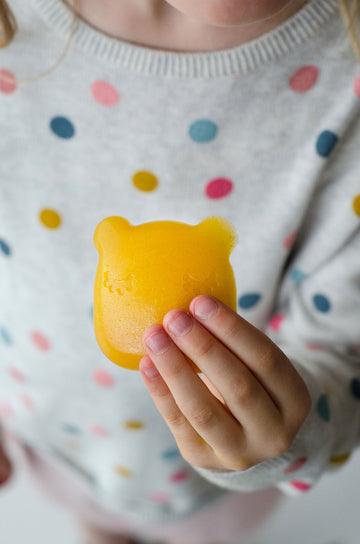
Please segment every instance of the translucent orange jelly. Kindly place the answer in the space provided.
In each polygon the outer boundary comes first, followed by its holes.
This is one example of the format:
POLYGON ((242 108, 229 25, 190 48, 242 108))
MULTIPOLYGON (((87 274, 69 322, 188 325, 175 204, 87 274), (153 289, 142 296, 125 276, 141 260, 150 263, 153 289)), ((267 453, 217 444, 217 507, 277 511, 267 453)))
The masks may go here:
POLYGON ((196 226, 170 221, 155 221, 134 226, 121 217, 110 217, 105 219, 97 226, 94 236, 94 242, 99 254, 99 260, 94 289, 94 325, 97 342, 105 355, 115 364, 138 371, 140 358, 146 353, 142 344, 142 335, 147 327, 156 323, 162 323, 163 317, 169 310, 177 308, 188 310, 190 302, 196 295, 205 294, 215 296, 236 311, 236 289, 233 271, 229 261, 230 254, 236 243, 236 233, 231 223, 220 217, 209 217, 196 226))

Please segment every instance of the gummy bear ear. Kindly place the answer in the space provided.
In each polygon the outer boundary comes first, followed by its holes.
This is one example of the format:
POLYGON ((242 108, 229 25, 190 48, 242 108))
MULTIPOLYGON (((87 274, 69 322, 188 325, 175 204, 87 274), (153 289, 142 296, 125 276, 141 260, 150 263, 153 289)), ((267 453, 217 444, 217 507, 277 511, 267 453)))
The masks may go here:
POLYGON ((104 219, 100 222, 96 228, 94 235, 94 242, 95 246, 98 251, 102 248, 110 247, 115 244, 118 244, 121 237, 122 233, 133 227, 126 219, 117 216, 113 216, 104 219))
POLYGON ((213 244, 219 243, 219 247, 222 247, 229 255, 234 248, 237 242, 237 236, 235 228, 231 222, 227 219, 223 217, 217 216, 212 216, 205 219, 197 226, 201 232, 209 238, 210 237, 213 244), (224 248, 224 242, 227 242, 227 244, 224 248))

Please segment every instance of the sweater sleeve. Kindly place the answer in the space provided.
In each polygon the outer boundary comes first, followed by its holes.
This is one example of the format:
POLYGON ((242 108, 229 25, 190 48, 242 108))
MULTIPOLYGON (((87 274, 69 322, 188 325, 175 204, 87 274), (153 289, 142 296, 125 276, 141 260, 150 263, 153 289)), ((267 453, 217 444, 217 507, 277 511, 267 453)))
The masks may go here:
POLYGON ((290 448, 285 454, 262 463, 242 472, 231 471, 225 472, 197 468, 201 475, 219 486, 239 491, 249 491, 276 485, 286 493, 293 494, 310 489, 325 471, 342 464, 359 442, 360 434, 360 191, 358 150, 360 146, 360 129, 358 125, 348 142, 341 141, 327 165, 320 183, 313 195, 282 276, 272 316, 264 331, 284 352, 306 382, 312 399, 312 409, 290 448))

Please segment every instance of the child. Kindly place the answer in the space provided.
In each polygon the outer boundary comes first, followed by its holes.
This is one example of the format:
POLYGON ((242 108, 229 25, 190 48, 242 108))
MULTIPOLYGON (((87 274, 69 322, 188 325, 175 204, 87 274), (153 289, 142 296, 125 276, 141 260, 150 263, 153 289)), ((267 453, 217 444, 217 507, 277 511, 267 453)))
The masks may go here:
MULTIPOLYGON (((238 540, 272 511, 282 491, 291 495, 309 490, 329 467, 344 463, 360 438, 360 190, 358 156, 360 141, 360 70, 342 21, 344 15, 355 50, 360 55, 356 40, 357 1, 351 11, 345 0, 278 1, 150 0, 82 0, 74 6, 58 0, 10 1, 14 18, 1 0, 4 34, 9 36, 16 20, 18 31, 0 56, 0 194, 0 412, 4 433, 3 448, 17 444, 38 482, 76 514, 90 544, 123 543, 133 538, 154 538, 173 543, 202 543, 238 540), (227 217, 235 226, 239 241, 231 257, 238 288, 238 315, 205 294, 193 299, 188 313, 174 309, 144 333, 145 356, 139 373, 116 367, 103 356, 94 339, 91 315, 92 288, 98 259, 91 237, 99 221, 110 215, 124 216, 133 224, 166 219, 195 224, 211 214, 227 217), (192 371, 185 356, 193 360, 204 374, 200 377, 192 371)), ((9 476, 11 469, 5 450, 0 458, 2 482, 9 476)))

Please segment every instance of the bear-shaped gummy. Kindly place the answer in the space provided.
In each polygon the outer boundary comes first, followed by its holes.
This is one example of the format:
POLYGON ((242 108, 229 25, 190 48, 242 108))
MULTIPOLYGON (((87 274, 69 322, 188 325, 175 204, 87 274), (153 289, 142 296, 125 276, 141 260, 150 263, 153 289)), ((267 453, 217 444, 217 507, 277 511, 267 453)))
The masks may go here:
POLYGON ((119 217, 108 217, 97 226, 94 236, 94 242, 99 254, 99 259, 94 288, 94 324, 96 339, 103 353, 114 363, 129 369, 138 370, 140 359, 146 353, 141 340, 146 327, 156 323, 162 323, 163 318, 169 310, 177 308, 188 310, 190 302, 196 295, 203 294, 212 295, 236 311, 236 289, 233 271, 229 260, 230 254, 236 243, 236 235, 233 225, 222 217, 210 217, 195 226, 173 221, 156 221, 133 226, 126 219, 119 217))

